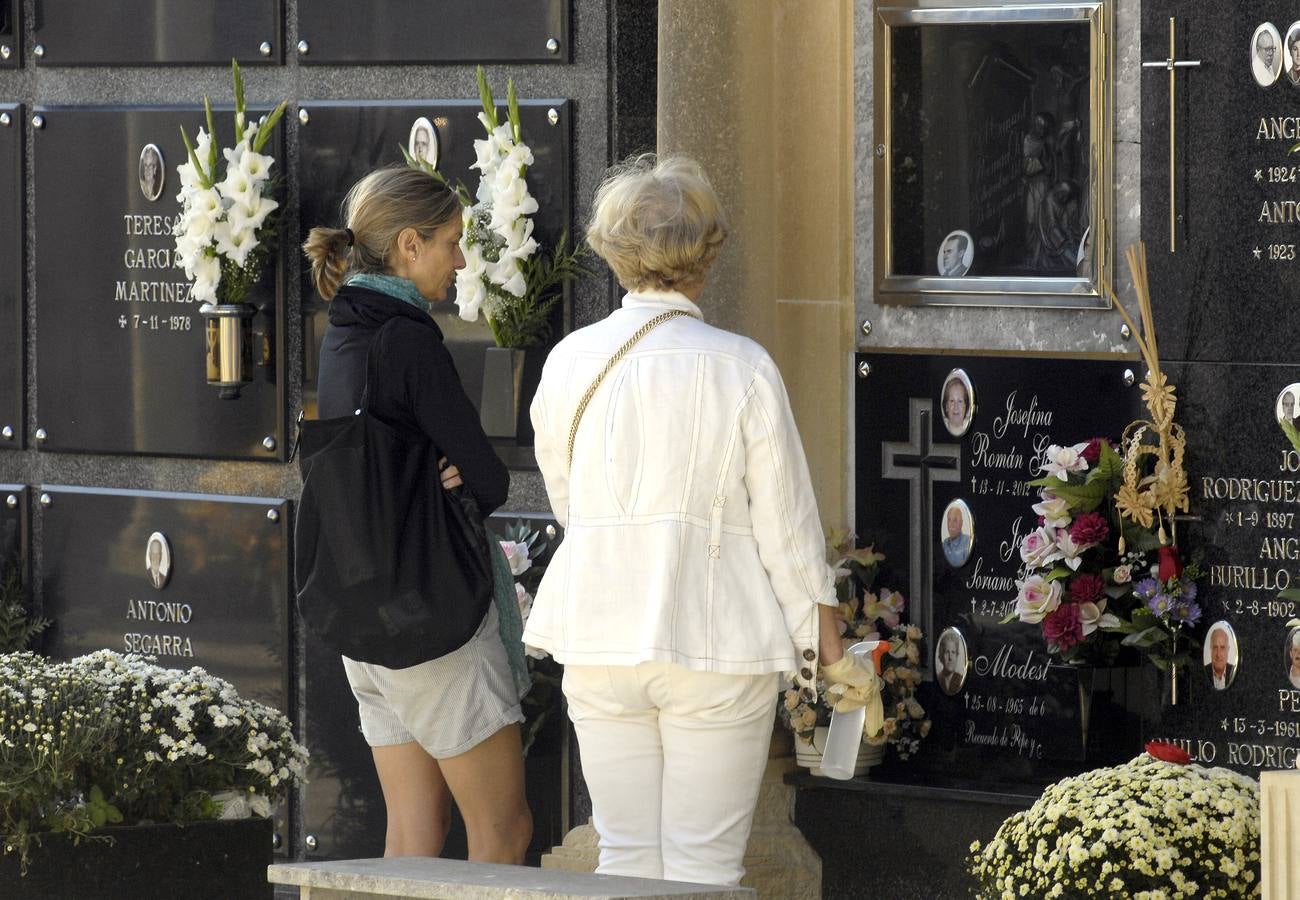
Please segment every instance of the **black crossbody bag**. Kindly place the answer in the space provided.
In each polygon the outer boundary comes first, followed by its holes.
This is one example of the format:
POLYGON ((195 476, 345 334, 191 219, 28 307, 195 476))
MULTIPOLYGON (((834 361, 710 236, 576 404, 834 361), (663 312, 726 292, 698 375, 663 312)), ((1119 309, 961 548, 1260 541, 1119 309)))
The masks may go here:
POLYGON ((353 416, 300 422, 299 440, 303 489, 295 525, 295 576, 298 611, 313 633, 332 649, 354 660, 401 669, 442 656, 464 645, 475 633, 492 603, 492 574, 485 527, 475 499, 463 488, 443 489, 436 464, 441 454, 426 435, 381 419, 370 410, 370 385, 375 384, 379 342, 390 321, 375 336, 367 357, 367 380, 361 407, 353 416))

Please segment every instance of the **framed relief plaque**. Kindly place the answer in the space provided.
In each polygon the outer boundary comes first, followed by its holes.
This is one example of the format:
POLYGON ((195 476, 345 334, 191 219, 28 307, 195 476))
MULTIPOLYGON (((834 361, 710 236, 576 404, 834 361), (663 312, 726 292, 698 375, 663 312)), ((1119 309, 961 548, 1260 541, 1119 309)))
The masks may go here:
POLYGON ((1112 267, 1113 107, 1111 93, 1111 4, 1106 0, 1087 2, 1037 2, 956 4, 942 0, 898 0, 876 7, 874 23, 874 177, 875 301, 880 304, 1105 308, 1112 267))

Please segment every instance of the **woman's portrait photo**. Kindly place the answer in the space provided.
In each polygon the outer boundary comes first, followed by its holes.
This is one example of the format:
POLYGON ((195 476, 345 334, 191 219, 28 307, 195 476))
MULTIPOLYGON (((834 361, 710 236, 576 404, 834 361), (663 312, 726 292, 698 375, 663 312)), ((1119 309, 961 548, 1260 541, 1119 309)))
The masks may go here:
POLYGON ((438 146, 436 132, 432 123, 427 117, 419 117, 412 123, 408 137, 408 143, 407 148, 412 157, 426 162, 436 168, 438 160, 438 146))
POLYGON ((947 695, 952 696, 962 690, 968 671, 968 656, 967 647, 964 637, 956 627, 949 627, 940 634, 935 653, 935 667, 936 679, 941 690, 947 695))
POLYGON ((144 197, 151 202, 157 201, 161 195, 164 187, 165 178, 164 161, 160 150, 154 143, 144 145, 139 158, 138 169, 139 186, 144 197))
POLYGON ((1287 30, 1284 45, 1285 74, 1293 86, 1300 86, 1300 21, 1292 23, 1287 30))
POLYGON ((974 392, 970 379, 962 369, 954 369, 945 378, 941 392, 941 410, 943 423, 947 431, 956 438, 965 434, 969 427, 972 419, 974 406, 974 392))
POLYGON ((1209 630, 1203 648, 1203 665, 1214 690, 1226 690, 1235 678, 1239 659, 1238 643, 1232 626, 1224 619, 1214 623, 1209 630))
POLYGON ((159 532, 154 532, 148 537, 146 552, 146 569, 153 587, 160 590, 165 587, 169 579, 172 564, 169 544, 165 536, 159 532))
POLYGON ((1266 22, 1257 27, 1251 38, 1251 68, 1254 79, 1262 87, 1270 87, 1278 80, 1283 68, 1283 50, 1281 37, 1275 25, 1266 22))
POLYGON ((1283 424, 1297 425, 1297 419, 1300 415, 1300 383, 1291 383, 1282 389, 1275 402, 1275 412, 1278 423, 1283 424))
POLYGON ((940 538, 944 556, 950 566, 955 568, 963 566, 970 558, 973 542, 973 516, 967 504, 961 498, 950 502, 945 509, 941 524, 940 538))
POLYGON ((937 267, 941 277, 961 277, 967 274, 973 261, 974 243, 969 233, 963 230, 955 230, 948 234, 940 245, 937 257, 937 267))
POLYGON ((1286 676, 1292 688, 1300 689, 1300 627, 1295 627, 1288 633, 1285 645, 1285 654, 1286 676))

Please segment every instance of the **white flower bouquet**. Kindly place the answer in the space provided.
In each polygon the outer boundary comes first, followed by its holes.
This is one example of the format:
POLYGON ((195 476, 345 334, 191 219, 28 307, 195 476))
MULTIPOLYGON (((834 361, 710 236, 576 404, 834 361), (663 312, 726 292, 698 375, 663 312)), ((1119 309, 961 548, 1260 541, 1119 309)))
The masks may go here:
POLYGON ((176 258, 192 285, 193 299, 214 304, 241 304, 274 250, 275 211, 280 205, 270 195, 273 157, 261 153, 286 107, 285 101, 256 123, 247 120, 242 74, 237 62, 232 61, 235 101, 234 146, 218 150, 213 110, 207 97, 204 102, 208 127, 199 129, 194 143, 181 128, 189 159, 177 167, 182 187, 177 197, 182 209, 174 231, 176 258))
POLYGON ((969 863, 981 898, 1081 898, 1114 897, 1154 900, 1251 897, 1259 895, 1260 823, 1258 785, 1254 780, 1223 768, 1208 768, 1190 764, 1186 753, 1172 744, 1151 743, 1144 754, 1123 765, 1095 770, 1052 784, 1030 809, 1009 817, 986 847, 975 841, 969 863))
POLYGON ((6 853, 18 851, 25 863, 31 838, 39 832, 65 832, 81 835, 106 824, 210 819, 229 814, 231 807, 267 817, 293 784, 304 779, 308 754, 293 736, 290 723, 281 712, 239 696, 230 684, 196 667, 186 671, 164 669, 137 655, 122 655, 104 650, 61 663, 28 652, 0 655, 0 819, 6 853))
MULTIPOLYGON (((563 284, 588 272, 579 264, 585 249, 569 249, 567 234, 561 237, 550 255, 540 253, 531 216, 540 208, 528 189, 527 172, 534 159, 531 148, 523 141, 518 104, 513 79, 507 82, 507 119, 503 123, 481 65, 476 74, 482 107, 478 117, 488 136, 474 142, 476 161, 469 167, 480 172, 478 187, 472 199, 462 185, 457 188, 465 205, 461 246, 467 265, 456 274, 456 302, 462 320, 476 321, 482 312, 498 347, 525 348, 542 342, 549 336, 551 311, 562 296, 563 284)), ((403 147, 407 163, 442 178, 426 161, 416 159, 403 147)))

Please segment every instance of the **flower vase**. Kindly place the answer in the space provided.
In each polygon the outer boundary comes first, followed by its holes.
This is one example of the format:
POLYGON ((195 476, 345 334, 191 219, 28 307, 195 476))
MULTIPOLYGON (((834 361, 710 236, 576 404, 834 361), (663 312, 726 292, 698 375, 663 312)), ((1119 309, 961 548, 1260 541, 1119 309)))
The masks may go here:
POLYGON ((480 409, 481 424, 488 438, 500 438, 513 439, 519 435, 519 420, 523 403, 526 351, 521 349, 496 347, 486 347, 480 409))
POLYGON ((252 381, 253 365, 253 342, 251 320, 257 309, 246 303, 232 304, 203 304, 199 311, 205 320, 206 358, 206 380, 209 385, 217 388, 220 399, 238 399, 243 387, 252 381))
MULTIPOLYGON (((820 766, 829 726, 817 726, 814 730, 812 743, 810 744, 794 737, 796 764, 810 770, 811 775, 824 776, 820 766)), ((885 744, 875 745, 860 743, 853 773, 855 777, 864 775, 874 766, 879 765, 883 759, 885 744)))

